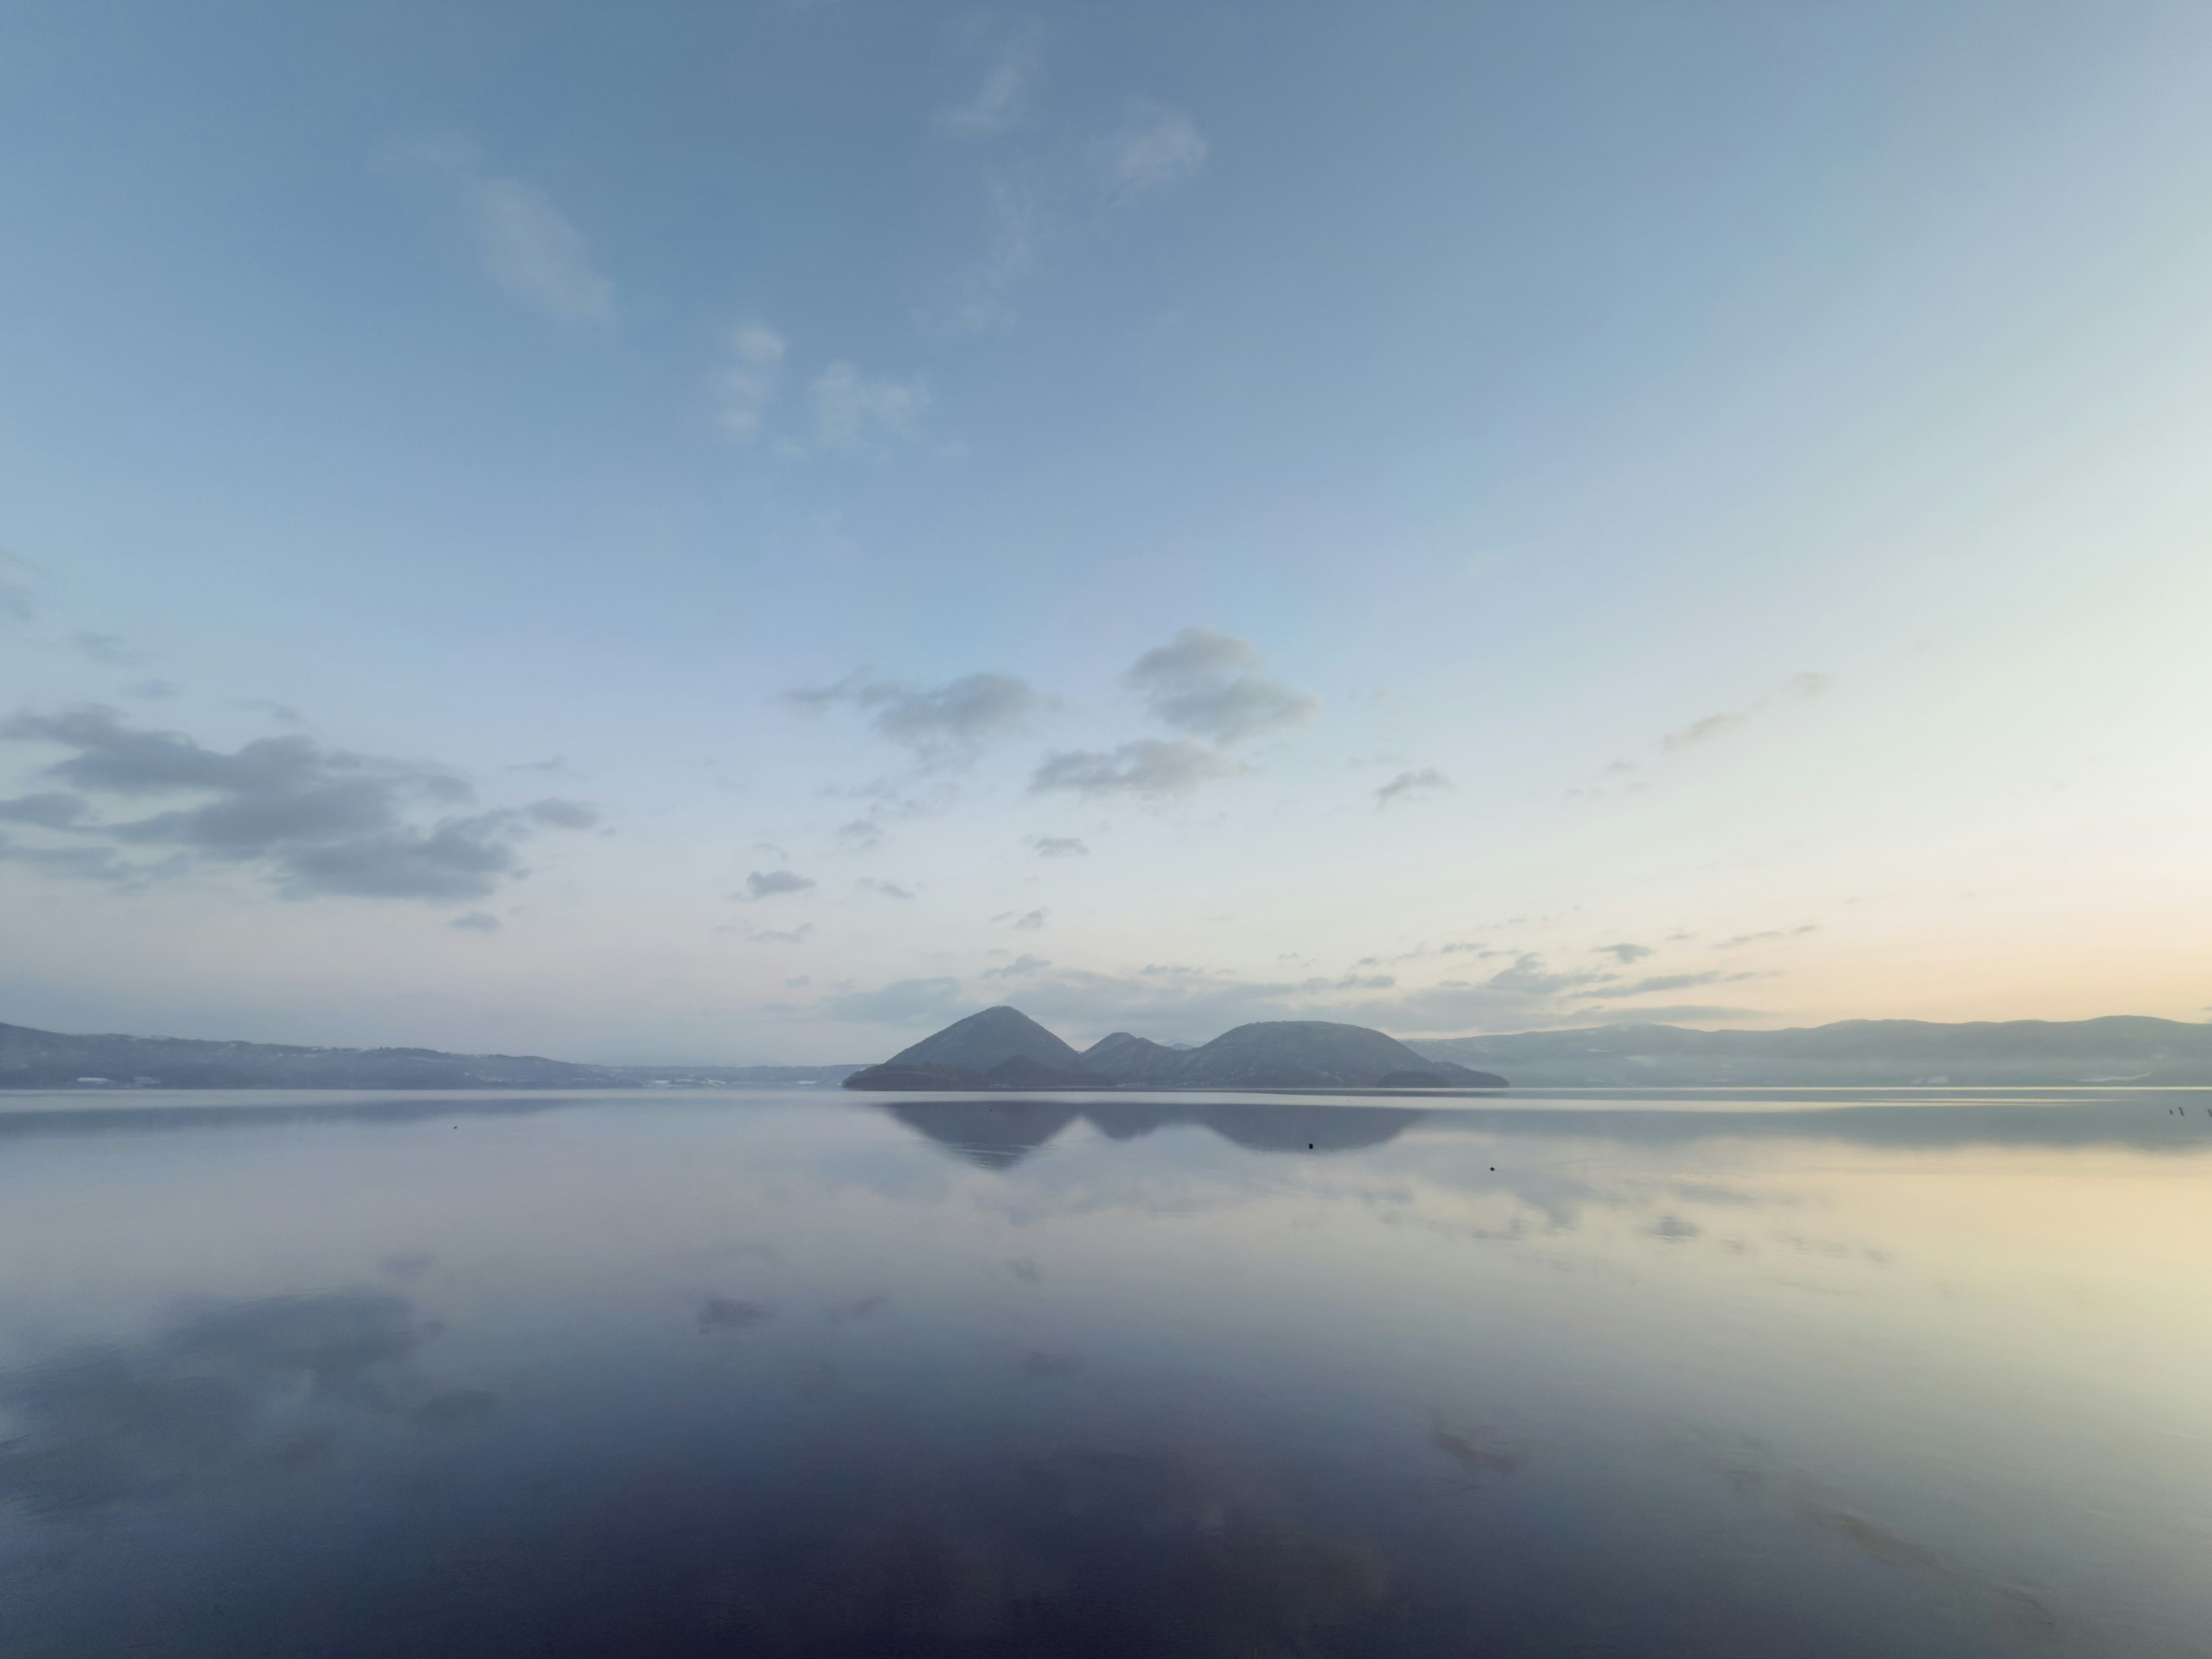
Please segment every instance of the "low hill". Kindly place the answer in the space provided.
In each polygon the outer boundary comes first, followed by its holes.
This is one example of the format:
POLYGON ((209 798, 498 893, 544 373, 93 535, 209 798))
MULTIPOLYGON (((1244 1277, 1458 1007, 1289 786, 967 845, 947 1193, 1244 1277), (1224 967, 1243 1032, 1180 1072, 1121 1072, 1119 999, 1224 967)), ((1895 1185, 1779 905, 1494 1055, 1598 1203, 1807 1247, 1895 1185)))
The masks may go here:
POLYGON ((1633 1024, 1428 1041, 1410 1045, 1431 1060, 1506 1066, 1523 1086, 2047 1086, 2107 1084, 2212 1085, 2212 1025, 2124 1015, 2071 1022, 2022 1021, 1946 1024, 1905 1020, 1858 1020, 1778 1030, 1701 1030, 1662 1024, 1633 1024))

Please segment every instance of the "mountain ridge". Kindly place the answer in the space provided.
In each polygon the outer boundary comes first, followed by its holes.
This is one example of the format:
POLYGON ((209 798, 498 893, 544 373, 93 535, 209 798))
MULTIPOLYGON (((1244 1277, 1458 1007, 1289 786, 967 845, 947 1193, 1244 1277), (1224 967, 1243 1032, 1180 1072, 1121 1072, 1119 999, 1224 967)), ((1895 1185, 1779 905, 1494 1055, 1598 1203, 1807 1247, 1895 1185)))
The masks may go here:
POLYGON ((1322 1021, 1262 1021, 1237 1027, 1194 1048, 1177 1050, 1124 1031, 1113 1032, 1079 1054, 1028 1016, 1004 1005, 967 1017, 875 1066, 845 1079, 843 1087, 859 1090, 1093 1090, 1138 1087, 1177 1091, 1225 1089, 1504 1087, 1504 1079, 1443 1059, 1425 1058, 1394 1038, 1370 1028, 1322 1021))
POLYGON ((2057 1086, 2106 1084, 2212 1085, 2212 1024, 2118 1014, 2077 1021, 1980 1021, 1851 1020, 1767 1031, 1643 1024, 1412 1041, 1408 1046, 1431 1059, 1509 1066, 1522 1086, 2057 1086))

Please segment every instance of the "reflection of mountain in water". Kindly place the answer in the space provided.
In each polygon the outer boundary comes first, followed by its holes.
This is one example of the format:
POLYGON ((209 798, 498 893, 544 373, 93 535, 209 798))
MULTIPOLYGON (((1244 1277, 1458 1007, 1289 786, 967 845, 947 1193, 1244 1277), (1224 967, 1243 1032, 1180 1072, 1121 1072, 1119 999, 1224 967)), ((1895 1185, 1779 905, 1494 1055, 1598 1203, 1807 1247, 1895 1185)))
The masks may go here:
POLYGON ((1384 1145, 1429 1114, 1419 1109, 1256 1103, 1191 1103, 1133 1101, 1095 1102, 1079 1109, 1054 1102, 1020 1098, 904 1103, 889 1109, 893 1118, 983 1168, 1009 1169, 1081 1117, 1111 1139, 1127 1141, 1176 1123, 1200 1126, 1245 1149, 1265 1152, 1339 1152, 1384 1145))
POLYGON ((1011 1167, 1059 1133, 1078 1115, 1073 1108, 1054 1103, 1019 1098, 910 1103, 890 1108, 890 1114, 904 1125, 981 1167, 997 1170, 1011 1167))

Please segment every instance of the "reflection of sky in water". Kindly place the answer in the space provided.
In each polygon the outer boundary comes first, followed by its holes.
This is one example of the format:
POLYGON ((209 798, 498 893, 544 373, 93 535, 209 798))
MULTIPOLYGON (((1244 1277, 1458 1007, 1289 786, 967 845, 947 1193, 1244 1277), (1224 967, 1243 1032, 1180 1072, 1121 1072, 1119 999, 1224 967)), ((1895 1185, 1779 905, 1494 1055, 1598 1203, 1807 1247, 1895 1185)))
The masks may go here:
POLYGON ((0 1652, 16 1653, 2211 1653, 2212 1122, 2206 1096, 2118 1095, 2069 1101, 1703 1112, 1680 1100, 1424 1111, 1225 1101, 410 1100, 308 1109, 239 1097, 103 1112, 21 1099, 0 1116, 0 1652))

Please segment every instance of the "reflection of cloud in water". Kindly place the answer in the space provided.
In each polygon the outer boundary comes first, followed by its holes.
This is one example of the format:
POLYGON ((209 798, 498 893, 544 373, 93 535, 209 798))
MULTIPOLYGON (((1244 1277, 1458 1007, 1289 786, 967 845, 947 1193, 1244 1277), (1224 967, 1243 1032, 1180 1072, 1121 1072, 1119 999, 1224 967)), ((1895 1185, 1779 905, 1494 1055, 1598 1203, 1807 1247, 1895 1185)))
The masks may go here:
POLYGON ((1969 1566, 1879 1523, 1798 1469, 1780 1462, 1765 1443, 1748 1436, 1712 1435, 1680 1427, 1674 1431, 1678 1446, 1717 1476, 1731 1497, 1836 1541, 1884 1568, 1903 1573, 1956 1613, 1992 1625, 2003 1637, 2045 1643, 2060 1635, 2062 1621, 2045 1596, 2030 1586, 1969 1566))
POLYGON ((9 1425, 0 1443, 0 1496, 14 1496, 35 1510, 53 1513, 202 1483, 225 1475, 291 1465, 325 1452, 347 1419, 366 1413, 447 1427, 489 1415, 498 1402, 488 1394, 436 1394, 415 1370, 416 1354, 431 1331, 401 1297, 380 1291, 342 1291, 240 1303, 200 1313, 137 1345, 90 1344, 0 1377, 0 1407, 9 1425))
POLYGON ((1438 1420, 1432 1425, 1431 1444, 1458 1466, 1470 1481, 1479 1484, 1486 1477, 1516 1473, 1523 1462, 1521 1453, 1498 1444, 1483 1429, 1455 1431, 1438 1420))
POLYGON ((772 1317, 774 1310, 765 1304, 722 1296, 709 1297, 702 1306, 698 1317, 698 1324, 702 1332, 741 1330, 772 1317))
POLYGON ((1194 1656, 1283 1656, 1372 1648, 1405 1604, 1382 1552, 1308 1522, 1257 1476, 1223 1459, 1187 1451, 1069 1451, 970 1471, 955 1481, 961 1500, 889 1485, 798 1521, 773 1557, 732 1563, 719 1588, 720 1635, 777 1650, 809 1653, 1177 1654, 1194 1656))

